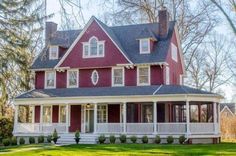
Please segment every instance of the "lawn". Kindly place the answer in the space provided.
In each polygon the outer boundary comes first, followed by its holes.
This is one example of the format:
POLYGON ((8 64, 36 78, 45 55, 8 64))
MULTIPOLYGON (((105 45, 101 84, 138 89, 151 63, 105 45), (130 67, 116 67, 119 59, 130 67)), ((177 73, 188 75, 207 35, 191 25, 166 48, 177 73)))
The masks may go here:
POLYGON ((114 144, 92 145, 75 145, 59 146, 43 144, 39 145, 29 145, 17 146, 8 148, 2 147, 0 149, 0 155, 17 156, 57 156, 64 156, 69 155, 67 156, 79 155, 77 156, 96 155, 143 155, 141 156, 150 155, 182 155, 180 156, 187 155, 236 155, 236 143, 221 143, 223 144, 218 144, 212 145, 214 144, 202 145, 166 145, 144 144, 114 144))

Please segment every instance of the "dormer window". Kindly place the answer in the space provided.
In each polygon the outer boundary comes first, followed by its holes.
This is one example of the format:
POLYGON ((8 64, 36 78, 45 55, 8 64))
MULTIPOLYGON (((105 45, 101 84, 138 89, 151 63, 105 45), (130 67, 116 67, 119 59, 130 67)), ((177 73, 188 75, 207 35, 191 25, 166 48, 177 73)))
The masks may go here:
POLYGON ((91 37, 89 41, 90 42, 84 42, 83 45, 83 58, 91 58, 100 57, 104 57, 104 41, 97 41, 99 40, 95 37, 91 37))
POLYGON ((150 53, 150 39, 146 38, 148 39, 140 39, 139 42, 140 42, 139 45, 140 50, 140 54, 146 54, 150 53))
POLYGON ((50 46, 49 49, 49 59, 51 60, 58 59, 58 55, 59 47, 57 46, 50 46))

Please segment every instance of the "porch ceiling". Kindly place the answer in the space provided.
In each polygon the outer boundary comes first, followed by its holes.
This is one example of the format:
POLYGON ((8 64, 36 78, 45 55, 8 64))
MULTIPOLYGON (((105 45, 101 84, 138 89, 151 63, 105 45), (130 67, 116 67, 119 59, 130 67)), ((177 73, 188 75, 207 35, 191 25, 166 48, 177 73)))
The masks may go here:
POLYGON ((209 92, 204 91, 202 90, 196 89, 181 85, 154 85, 150 86, 135 86, 113 87, 101 87, 79 88, 71 88, 49 89, 38 89, 32 90, 21 95, 15 98, 18 99, 32 99, 36 98, 67 97, 89 97, 118 96, 136 96, 165 95, 189 95, 187 94, 196 95, 206 95, 211 96, 220 97, 220 95, 209 92))

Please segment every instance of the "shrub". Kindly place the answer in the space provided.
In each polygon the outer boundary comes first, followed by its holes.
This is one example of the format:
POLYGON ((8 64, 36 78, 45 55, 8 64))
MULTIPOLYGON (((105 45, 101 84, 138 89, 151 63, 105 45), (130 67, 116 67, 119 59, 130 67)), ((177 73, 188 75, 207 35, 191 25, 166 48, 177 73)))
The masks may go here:
POLYGON ((172 144, 174 141, 174 140, 173 136, 168 136, 167 138, 167 142, 168 144, 172 144))
POLYGON ((50 143, 51 143, 52 139, 52 135, 48 135, 47 138, 47 142, 50 143))
POLYGON ((44 136, 42 135, 38 137, 38 143, 44 143, 44 136))
POLYGON ((179 137, 179 143, 182 144, 185 142, 186 138, 183 134, 182 136, 179 137))
POLYGON ((156 144, 160 144, 161 143, 161 139, 160 136, 157 135, 155 138, 155 142, 156 144))
POLYGON ((29 137, 29 142, 30 144, 34 144, 35 142, 35 138, 33 137, 29 137))
POLYGON ((119 138, 121 143, 126 143, 126 138, 127 140, 126 135, 123 134, 119 136, 121 137, 119 138))
POLYGON ((0 120, 0 138, 11 138, 12 136, 13 127, 13 123, 10 119, 5 117, 1 117, 0 120))
POLYGON ((135 136, 131 136, 130 139, 132 143, 136 143, 137 139, 137 137, 135 136))
POLYGON ((146 144, 147 142, 148 144, 148 137, 146 135, 142 137, 142 142, 146 144))
POLYGON ((20 146, 21 145, 25 144, 25 140, 22 136, 19 141, 20 146))
POLYGON ((98 138, 99 143, 102 144, 104 143, 106 139, 105 136, 106 135, 100 135, 98 138))
POLYGON ((11 142, 9 138, 5 139, 2 140, 4 141, 2 141, 4 146, 8 146, 12 143, 11 142))
POLYGON ((116 140, 116 137, 114 135, 110 135, 109 139, 111 144, 114 144, 116 140))
POLYGON ((75 138, 74 138, 76 142, 76 144, 78 144, 80 140, 80 131, 78 129, 75 133, 75 138))
POLYGON ((17 145, 17 138, 13 136, 11 140, 11 145, 17 145))
POLYGON ((57 143, 57 140, 61 137, 59 137, 57 132, 55 128, 52 136, 52 139, 55 144, 57 143))

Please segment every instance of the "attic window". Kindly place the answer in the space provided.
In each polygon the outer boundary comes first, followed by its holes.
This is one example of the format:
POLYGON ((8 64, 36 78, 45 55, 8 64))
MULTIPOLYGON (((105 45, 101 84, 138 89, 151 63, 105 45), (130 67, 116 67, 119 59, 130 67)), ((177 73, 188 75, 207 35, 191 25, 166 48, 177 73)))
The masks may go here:
POLYGON ((51 60, 58 59, 58 48, 59 50, 58 46, 50 46, 49 51, 49 59, 51 60))
POLYGON ((178 61, 177 48, 175 44, 171 43, 171 54, 172 58, 175 62, 179 62, 178 61))
POLYGON ((100 57, 104 57, 104 41, 98 41, 98 40, 94 35, 93 38, 92 36, 88 42, 84 42, 83 45, 83 58, 91 58, 100 57))
POLYGON ((140 54, 146 54, 150 53, 150 39, 140 39, 139 42, 140 54))

